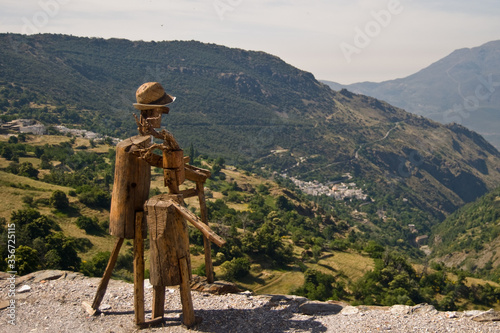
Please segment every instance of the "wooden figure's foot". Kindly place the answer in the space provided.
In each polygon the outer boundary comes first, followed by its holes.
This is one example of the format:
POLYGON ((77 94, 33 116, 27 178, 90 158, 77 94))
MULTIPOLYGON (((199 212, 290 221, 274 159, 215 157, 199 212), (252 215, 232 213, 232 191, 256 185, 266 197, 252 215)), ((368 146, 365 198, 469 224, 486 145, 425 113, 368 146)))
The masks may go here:
POLYGON ((165 322, 165 318, 163 317, 159 317, 149 320, 144 321, 146 322, 140 323, 136 323, 136 326, 142 329, 153 327, 156 327, 161 325, 165 322))
POLYGON ((194 319, 190 325, 189 325, 185 323, 183 315, 181 315, 181 320, 182 326, 186 327, 186 328, 190 329, 196 326, 202 322, 203 320, 203 318, 199 316, 194 316, 194 319))
POLYGON ((155 318, 163 318, 164 316, 165 294, 165 286, 153 286, 153 296, 152 317, 155 318))
POLYGON ((82 306, 85 310, 90 316, 95 316, 99 314, 101 312, 97 309, 94 309, 90 303, 85 301, 83 303, 82 301, 82 306))

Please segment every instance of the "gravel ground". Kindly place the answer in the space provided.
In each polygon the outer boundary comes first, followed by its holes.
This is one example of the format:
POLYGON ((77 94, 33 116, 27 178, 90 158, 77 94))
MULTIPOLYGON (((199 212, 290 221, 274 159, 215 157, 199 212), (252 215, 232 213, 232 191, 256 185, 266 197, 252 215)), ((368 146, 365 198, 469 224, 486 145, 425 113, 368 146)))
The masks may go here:
MULTIPOLYGON (((381 332, 500 332, 500 322, 478 322, 471 320, 471 316, 463 313, 448 313, 433 311, 418 311, 408 314, 395 308, 373 308, 345 306, 341 313, 326 315, 303 315, 299 307, 306 299, 290 297, 255 296, 248 293, 217 295, 193 291, 192 295, 196 316, 202 317, 202 323, 190 330, 181 325, 181 306, 178 288, 167 288, 165 321, 161 326, 139 330, 133 323, 133 284, 111 280, 101 307, 102 313, 98 316, 89 316, 81 306, 82 301, 92 302, 100 278, 85 278, 78 274, 71 273, 57 280, 42 280, 18 281, 17 290, 25 285, 29 286, 29 290, 21 293, 17 292, 15 313, 16 319, 15 327, 8 323, 9 308, 0 311, 0 332, 70 332, 74 333, 87 332, 185 332, 189 331, 212 332, 381 332)), ((9 300, 9 284, 4 278, 0 283, 0 298, 4 303, 9 300)), ((146 285, 146 317, 151 318, 151 307, 152 289, 146 285)))

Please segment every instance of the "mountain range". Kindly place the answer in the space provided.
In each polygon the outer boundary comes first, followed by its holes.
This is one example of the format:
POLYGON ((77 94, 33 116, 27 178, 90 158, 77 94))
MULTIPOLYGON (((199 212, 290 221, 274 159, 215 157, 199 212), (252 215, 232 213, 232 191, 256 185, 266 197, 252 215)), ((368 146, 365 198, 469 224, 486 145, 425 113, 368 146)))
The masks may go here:
POLYGON ((334 89, 339 90, 344 88, 354 92, 378 98, 412 113, 424 116, 444 124, 457 123, 479 133, 498 149, 500 144, 500 40, 490 42, 478 47, 458 49, 447 56, 414 74, 407 77, 377 83, 373 82, 363 82, 345 85, 334 82, 322 81, 334 89))
POLYGON ((364 203, 353 203, 375 218, 362 226, 383 235, 387 229, 407 232, 409 222, 422 233, 428 233, 435 224, 464 204, 474 200, 500 184, 500 153, 480 135, 457 123, 445 125, 405 111, 380 100, 346 90, 334 91, 307 72, 300 70, 269 54, 189 41, 144 42, 115 39, 86 38, 63 35, 40 34, 36 35, 0 34, 0 119, 35 118, 49 125, 62 124, 73 127, 79 127, 123 138, 136 133, 132 104, 135 100, 135 90, 145 81, 160 81, 169 93, 177 97, 164 121, 164 126, 173 133, 183 147, 193 146, 199 152, 221 157, 244 169, 263 170, 307 180, 316 180, 327 184, 348 174, 368 193, 370 200, 364 203))

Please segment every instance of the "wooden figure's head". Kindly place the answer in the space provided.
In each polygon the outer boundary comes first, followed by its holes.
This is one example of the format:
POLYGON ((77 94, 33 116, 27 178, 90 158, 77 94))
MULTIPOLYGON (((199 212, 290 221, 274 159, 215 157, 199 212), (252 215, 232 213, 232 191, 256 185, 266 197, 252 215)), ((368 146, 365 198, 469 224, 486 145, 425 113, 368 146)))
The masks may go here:
POLYGON ((176 98, 166 93, 161 84, 157 82, 146 82, 137 89, 136 94, 137 103, 133 104, 135 108, 141 111, 141 117, 148 120, 149 123, 155 128, 161 127, 161 117, 163 113, 168 114, 170 109, 166 106, 173 102, 174 102, 176 98))

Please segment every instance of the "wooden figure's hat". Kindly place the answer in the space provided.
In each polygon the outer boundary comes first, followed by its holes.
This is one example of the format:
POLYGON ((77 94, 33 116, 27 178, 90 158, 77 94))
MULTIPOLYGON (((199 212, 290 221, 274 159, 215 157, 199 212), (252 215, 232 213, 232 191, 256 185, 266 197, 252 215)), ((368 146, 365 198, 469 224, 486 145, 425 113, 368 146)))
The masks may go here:
POLYGON ((166 106, 175 101, 176 97, 167 94, 161 84, 157 82, 147 82, 142 85, 137 89, 136 94, 137 103, 133 104, 136 109, 143 110, 147 110, 159 108, 163 109, 166 114, 170 109, 166 106))

